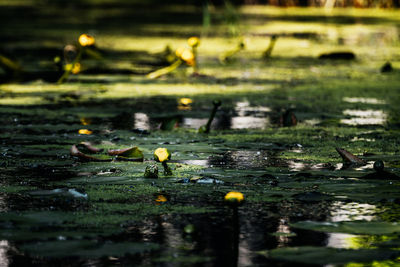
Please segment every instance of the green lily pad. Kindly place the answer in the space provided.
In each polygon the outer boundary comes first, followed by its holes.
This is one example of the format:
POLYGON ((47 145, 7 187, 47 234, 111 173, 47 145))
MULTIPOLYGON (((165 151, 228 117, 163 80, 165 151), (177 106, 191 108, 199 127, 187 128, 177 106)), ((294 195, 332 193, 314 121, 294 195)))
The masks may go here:
POLYGON ((310 230, 325 232, 350 233, 348 234, 365 234, 378 235, 391 234, 400 232, 400 224, 396 223, 371 221, 373 222, 363 221, 325 222, 304 221, 291 224, 292 227, 303 229, 310 230))
POLYGON ((278 260, 310 264, 343 264, 351 262, 358 262, 363 263, 397 258, 400 254, 400 251, 377 249, 362 249, 358 250, 346 249, 338 249, 326 247, 317 247, 305 246, 303 247, 298 247, 280 248, 261 252, 259 253, 269 258, 278 260))
POLYGON ((64 241, 58 241, 42 242, 23 245, 21 249, 31 255, 50 257, 64 257, 77 256, 85 258, 94 258, 104 256, 112 256, 116 257, 123 256, 126 254, 135 254, 159 249, 159 245, 152 243, 133 243, 129 242, 113 243, 108 243, 100 244, 96 241, 82 240, 66 240, 64 241))
POLYGON ((117 156, 117 159, 128 160, 139 161, 143 161, 144 157, 143 153, 137 146, 129 148, 124 149, 110 150, 108 152, 109 155, 112 155, 117 156))

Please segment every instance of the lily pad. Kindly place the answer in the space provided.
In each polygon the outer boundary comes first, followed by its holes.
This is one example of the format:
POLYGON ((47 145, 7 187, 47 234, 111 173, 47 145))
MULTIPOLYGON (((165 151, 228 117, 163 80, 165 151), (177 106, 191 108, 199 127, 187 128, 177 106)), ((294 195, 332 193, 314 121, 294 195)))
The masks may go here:
POLYGON ((88 197, 86 193, 82 193, 76 190, 77 189, 59 188, 55 188, 57 189, 49 190, 41 190, 33 191, 29 192, 30 195, 36 197, 61 197, 66 198, 83 199, 87 199, 87 197, 88 197))
POLYGON ((396 223, 385 222, 371 221, 354 221, 332 222, 327 222, 305 221, 301 221, 290 225, 293 227, 302 229, 326 232, 346 233, 351 234, 363 234, 378 235, 391 234, 400 232, 400 224, 396 223))
POLYGON ((31 255, 50 257, 64 257, 77 256, 87 258, 95 258, 103 256, 112 256, 116 257, 123 256, 126 254, 134 254, 146 252, 159 249, 159 245, 152 243, 134 243, 128 242, 114 243, 112 242, 101 244, 95 241, 83 240, 65 240, 61 241, 55 241, 35 243, 23 245, 21 249, 31 255))
POLYGON ((82 142, 76 146, 80 152, 81 151, 82 153, 89 154, 99 153, 103 151, 104 149, 94 147, 90 142, 82 142))
POLYGON ((357 250, 347 249, 339 249, 324 247, 317 247, 306 246, 302 247, 298 247, 280 248, 267 251, 260 253, 269 258, 278 260, 310 264, 343 264, 351 262, 358 262, 363 263, 390 259, 394 259, 400 255, 400 251, 377 249, 361 249, 357 250))
POLYGON ((136 146, 134 147, 124 149, 110 150, 109 149, 108 154, 113 156, 117 156, 117 159, 133 161, 142 161, 144 160, 144 156, 142 151, 137 147, 136 146))
POLYGON ((113 160, 110 158, 102 158, 94 157, 90 155, 88 155, 80 151, 76 145, 73 145, 70 150, 70 155, 77 158, 82 161, 92 161, 103 162, 107 162, 113 160))

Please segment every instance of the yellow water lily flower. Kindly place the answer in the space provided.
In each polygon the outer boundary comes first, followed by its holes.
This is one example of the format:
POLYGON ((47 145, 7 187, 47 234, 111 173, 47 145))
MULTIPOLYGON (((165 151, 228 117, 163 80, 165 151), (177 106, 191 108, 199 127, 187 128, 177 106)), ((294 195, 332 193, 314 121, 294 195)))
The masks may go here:
POLYGON ((81 70, 81 64, 78 62, 74 64, 71 71, 73 74, 78 74, 81 70))
POLYGON ((180 98, 179 103, 179 104, 184 105, 189 105, 193 102, 192 99, 188 98, 180 98))
POLYGON ((195 61, 195 57, 193 53, 193 52, 186 48, 181 48, 183 47, 176 49, 176 56, 180 58, 180 59, 184 61, 189 65, 193 65, 195 61))
POLYGON ((79 40, 79 44, 84 47, 86 46, 90 46, 94 45, 95 41, 95 38, 93 36, 86 34, 82 34, 81 36, 80 34, 79 40))
POLYGON ((183 47, 179 47, 175 52, 176 56, 180 58, 181 58, 181 56, 186 49, 183 47))
POLYGON ((157 195, 156 199, 154 200, 159 203, 167 202, 168 201, 166 197, 163 195, 157 195))
POLYGON ((195 47, 199 46, 200 42, 199 38, 197 37, 190 37, 188 40, 188 42, 189 46, 194 47, 195 47))
POLYGON ((89 118, 82 117, 81 119, 80 117, 80 121, 82 125, 90 125, 92 122, 93 121, 89 118))
POLYGON ((73 68, 73 64, 69 63, 70 64, 66 64, 64 67, 65 71, 71 71, 73 68))
POLYGON ((240 192, 230 191, 232 192, 227 193, 224 198, 226 202, 227 201, 230 202, 239 203, 243 201, 244 199, 244 195, 240 192))
POLYGON ((164 162, 170 159, 171 158, 171 154, 168 150, 167 148, 157 148, 154 153, 154 159, 159 162, 164 162))
POLYGON ((185 61, 188 65, 193 65, 194 63, 195 57, 192 51, 191 51, 187 49, 185 49, 181 55, 181 59, 185 61))
POLYGON ((81 129, 77 132, 80 134, 84 134, 89 135, 93 133, 93 132, 87 129, 81 129))

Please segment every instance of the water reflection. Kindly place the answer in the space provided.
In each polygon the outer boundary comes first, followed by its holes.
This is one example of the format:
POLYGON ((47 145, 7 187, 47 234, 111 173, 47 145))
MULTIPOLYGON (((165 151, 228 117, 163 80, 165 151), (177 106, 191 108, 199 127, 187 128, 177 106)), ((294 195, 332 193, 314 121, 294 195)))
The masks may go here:
MULTIPOLYGON (((190 101, 184 98, 185 105, 180 102, 178 106, 168 110, 175 111, 174 115, 162 114, 153 114, 145 111, 133 113, 123 112, 110 119, 112 127, 116 129, 136 129, 151 130, 158 129, 164 120, 174 116, 179 118, 179 127, 197 129, 206 124, 208 120, 209 116, 208 112, 196 113, 196 115, 200 115, 200 117, 194 116, 188 113, 191 109, 190 101), (177 116, 176 112, 180 112, 177 116), (186 113, 184 116, 182 112, 186 113)), ((211 127, 214 129, 264 129, 267 127, 272 125, 271 120, 271 108, 264 106, 252 106, 248 100, 235 103, 233 109, 226 109, 218 111, 216 117, 213 121, 211 127)), ((89 125, 94 122, 88 118, 81 118, 81 125, 89 125)))
POLYGON ((253 128, 259 129, 263 129, 267 128, 265 127, 271 124, 269 118, 261 118, 250 116, 244 116, 242 117, 232 117, 231 120, 231 129, 246 129, 250 128, 255 129, 253 128))
POLYGON ((209 166, 214 167, 212 166, 231 168, 233 167, 239 169, 260 168, 264 168, 269 166, 282 167, 287 167, 287 162, 281 159, 277 156, 278 150, 263 150, 259 151, 249 150, 238 150, 234 151, 228 151, 221 155, 214 155, 210 157, 208 162, 209 166))
POLYGON ((341 233, 329 233, 328 235, 326 247, 338 248, 342 248, 347 249, 352 248, 351 243, 351 241, 352 239, 357 237, 356 235, 341 233))
POLYGON ((6 203, 6 200, 4 196, 0 195, 0 212, 4 212, 8 210, 6 203))
MULTIPOLYGON (((197 129, 201 127, 201 126, 206 124, 208 120, 208 118, 184 118, 182 123, 182 127, 188 128, 192 128, 197 129)), ((211 127, 214 127, 216 123, 216 120, 214 120, 211 125, 211 127)))
POLYGON ((240 102, 240 101, 235 104, 235 111, 240 117, 245 116, 246 116, 249 114, 255 113, 261 115, 272 111, 271 108, 264 106, 250 106, 250 102, 248 101, 244 101, 240 102))
POLYGON ((291 171, 302 171, 308 169, 309 167, 305 164, 301 162, 296 162, 292 160, 291 160, 289 161, 288 162, 288 166, 291 171))
POLYGON ((269 107, 261 106, 250 106, 250 101, 243 101, 241 102, 237 102, 234 109, 237 116, 231 117, 231 129, 239 129, 254 128, 263 129, 270 124, 270 120, 267 113, 272 111, 269 107))
POLYGON ((341 201, 337 201, 332 203, 330 211, 331 221, 335 222, 346 221, 362 220, 369 221, 376 219, 376 213, 378 212, 378 208, 374 205, 364 203, 352 202, 346 203, 341 201))
MULTIPOLYGON (((364 221, 371 221, 376 219, 376 213, 378 212, 378 208, 374 205, 363 203, 353 202, 347 203, 340 201, 336 201, 331 204, 330 213, 330 221, 334 222, 363 220, 364 221)), ((354 247, 354 243, 357 238, 361 238, 357 235, 342 233, 329 233, 327 240, 327 246, 337 248, 360 248, 358 247, 354 247)))
POLYGON ((387 114, 382 110, 352 110, 348 109, 343 111, 344 116, 345 115, 353 117, 349 119, 342 119, 341 122, 342 124, 353 125, 382 125, 386 122, 387 118, 387 114))
POLYGON ((344 97, 343 100, 344 102, 351 103, 356 103, 373 104, 386 104, 386 102, 384 100, 380 100, 375 98, 371 98, 357 97, 344 97))
POLYGON ((6 240, 0 240, 0 265, 1 267, 5 267, 9 266, 9 261, 7 253, 9 249, 9 242, 6 240))
POLYGON ((288 235, 291 234, 290 228, 287 222, 288 222, 288 218, 280 218, 278 227, 277 228, 277 233, 279 233, 280 234, 276 236, 278 244, 277 248, 278 247, 285 247, 289 243, 290 239, 288 235))
POLYGON ((150 120, 148 115, 144 113, 135 113, 134 116, 134 129, 150 130, 150 120))

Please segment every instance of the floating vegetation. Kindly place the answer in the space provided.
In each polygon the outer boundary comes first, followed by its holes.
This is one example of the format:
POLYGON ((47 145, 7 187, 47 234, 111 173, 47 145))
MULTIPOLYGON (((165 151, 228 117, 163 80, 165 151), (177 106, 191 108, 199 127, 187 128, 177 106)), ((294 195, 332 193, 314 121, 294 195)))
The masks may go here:
POLYGON ((34 0, 6 1, 0 3, 1 36, 0 49, 0 143, 0 265, 11 266, 27 265, 122 266, 178 265, 187 266, 291 266, 295 265, 398 266, 400 206, 399 117, 398 33, 399 17, 398 10, 335 9, 279 8, 246 5, 238 8, 228 1, 223 5, 204 0, 203 29, 201 23, 200 6, 189 6, 184 3, 166 4, 128 3, 119 0, 95 1, 46 1, 46 7, 34 0), (329 55, 340 60, 320 60, 316 57, 328 51, 350 52, 354 54, 329 55), (392 70, 384 74, 380 71, 386 62, 390 62, 392 70), (91 29, 75 41, 78 29, 91 29), (65 72, 70 72, 59 84, 55 84, 65 72), (268 60, 259 57, 264 53, 268 60))

